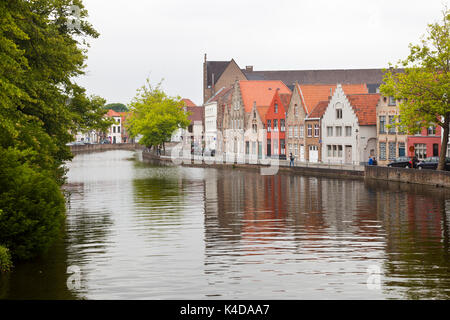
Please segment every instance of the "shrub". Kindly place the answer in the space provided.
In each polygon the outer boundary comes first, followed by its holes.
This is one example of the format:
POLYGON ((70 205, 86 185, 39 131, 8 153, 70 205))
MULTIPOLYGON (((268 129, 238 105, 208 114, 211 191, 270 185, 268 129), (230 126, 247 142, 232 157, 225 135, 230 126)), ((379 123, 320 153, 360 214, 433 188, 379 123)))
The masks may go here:
POLYGON ((21 153, 14 149, 0 149, 0 195, 0 243, 8 248, 13 259, 26 259, 31 258, 45 251, 58 236, 63 222, 65 210, 65 199, 51 172, 34 167, 21 159, 21 153))
POLYGON ((12 266, 11 257, 8 249, 0 245, 0 273, 6 272, 10 271, 10 270, 12 266))

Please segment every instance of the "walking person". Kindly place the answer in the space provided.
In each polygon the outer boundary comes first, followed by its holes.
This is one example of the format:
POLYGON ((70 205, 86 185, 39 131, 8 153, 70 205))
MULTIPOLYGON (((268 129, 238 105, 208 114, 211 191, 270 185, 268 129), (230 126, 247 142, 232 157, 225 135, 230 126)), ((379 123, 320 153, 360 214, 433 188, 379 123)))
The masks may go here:
POLYGON ((292 153, 290 153, 289 159, 290 157, 290 162, 289 166, 292 167, 290 166, 294 166, 294 157, 292 153))
POLYGON ((373 159, 371 155, 369 158, 368 165, 373 165, 373 159))

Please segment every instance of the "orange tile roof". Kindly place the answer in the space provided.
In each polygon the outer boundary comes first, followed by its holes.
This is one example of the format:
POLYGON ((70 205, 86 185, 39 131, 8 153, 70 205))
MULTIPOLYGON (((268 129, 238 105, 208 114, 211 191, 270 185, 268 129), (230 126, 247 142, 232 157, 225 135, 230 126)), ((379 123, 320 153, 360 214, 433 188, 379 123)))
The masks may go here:
POLYGON ((351 95, 347 95, 347 99, 348 99, 355 113, 358 118, 359 125, 376 125, 376 107, 378 103, 380 98, 380 94, 355 94, 351 95))
POLYGON ((329 100, 325 100, 327 101, 321 101, 317 103, 317 104, 308 115, 306 119, 306 120, 314 118, 322 118, 322 117, 328 106, 329 102, 329 100))
POLYGON ((266 121, 265 117, 266 117, 267 112, 269 108, 269 106, 257 106, 256 108, 258 112, 262 122, 265 123, 266 121))
POLYGON ((121 114, 111 109, 108 109, 108 113, 107 111, 106 116, 111 117, 121 117, 121 114))
POLYGON ((256 106, 269 106, 278 87, 280 94, 290 94, 291 92, 289 88, 281 81, 249 80, 240 80, 239 83, 241 91, 241 94, 244 105, 244 110, 247 112, 251 112, 254 102, 256 102, 256 106))
MULTIPOLYGON (((300 85, 297 83, 296 85, 299 92, 300 92, 302 101, 305 107, 306 114, 309 114, 312 110, 320 101, 324 101, 334 94, 337 84, 318 84, 300 85)), ((361 94, 368 93, 368 89, 366 84, 343 84, 342 87, 345 94, 361 94)))
POLYGON ((182 100, 185 104, 188 107, 192 107, 197 106, 196 104, 189 99, 183 98, 182 100))

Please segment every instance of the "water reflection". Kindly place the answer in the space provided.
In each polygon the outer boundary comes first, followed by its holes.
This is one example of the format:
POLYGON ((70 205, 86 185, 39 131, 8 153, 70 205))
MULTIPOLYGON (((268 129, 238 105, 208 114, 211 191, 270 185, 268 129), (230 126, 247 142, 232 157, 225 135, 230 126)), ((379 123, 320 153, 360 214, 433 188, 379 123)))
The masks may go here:
POLYGON ((142 162, 129 151, 112 151, 103 153, 78 155, 70 165, 67 190, 71 194, 64 238, 41 260, 18 265, 12 274, 0 278, 0 298, 19 299, 200 299, 208 298, 241 299, 387 299, 449 298, 450 283, 449 230, 450 190, 393 183, 345 180, 288 175, 262 176, 257 172, 237 169, 209 169, 150 165, 142 162), (67 266, 79 266, 82 272, 80 289, 67 289, 67 266), (367 270, 374 266, 381 269, 381 290, 371 290, 367 285, 367 270))

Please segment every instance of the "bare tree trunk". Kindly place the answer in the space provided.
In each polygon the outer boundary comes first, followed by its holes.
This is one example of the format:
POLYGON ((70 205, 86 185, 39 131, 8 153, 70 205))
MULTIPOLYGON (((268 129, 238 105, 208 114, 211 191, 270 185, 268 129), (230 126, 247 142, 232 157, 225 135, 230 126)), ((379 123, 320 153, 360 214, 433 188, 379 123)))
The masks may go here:
POLYGON ((442 135, 443 133, 442 139, 441 150, 439 162, 437 169, 438 170, 445 170, 445 166, 447 149, 449 132, 450 116, 450 112, 446 114, 444 120, 444 128, 442 135))

